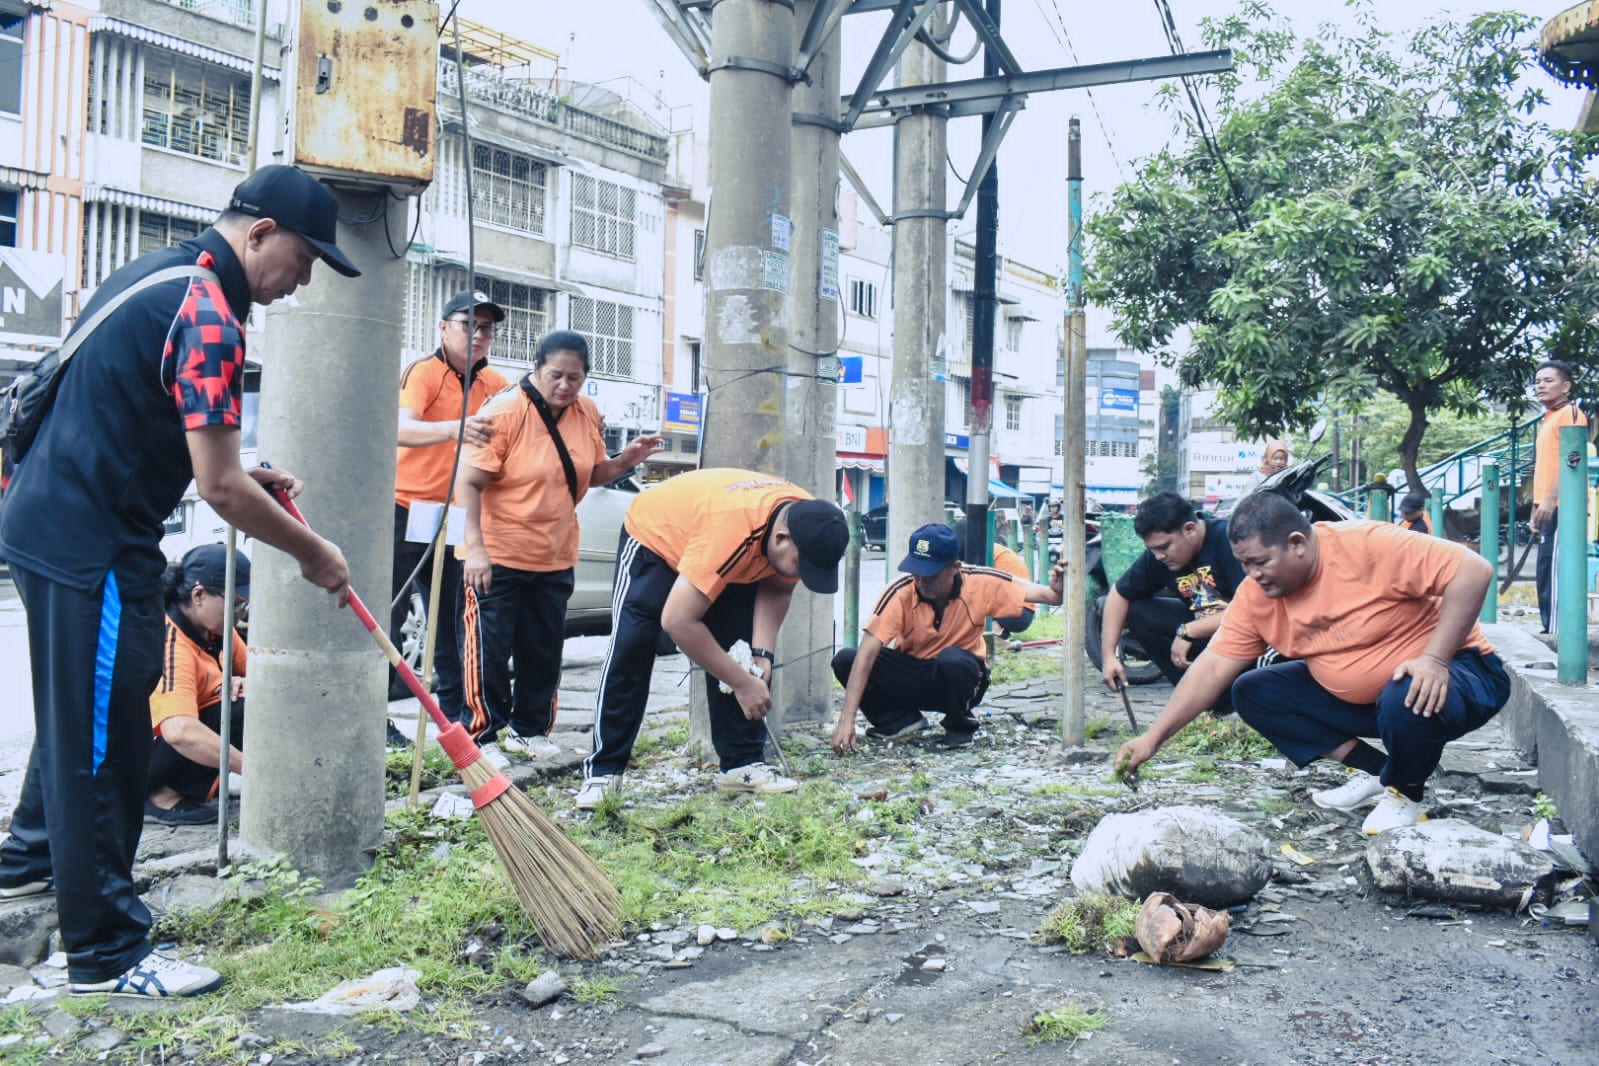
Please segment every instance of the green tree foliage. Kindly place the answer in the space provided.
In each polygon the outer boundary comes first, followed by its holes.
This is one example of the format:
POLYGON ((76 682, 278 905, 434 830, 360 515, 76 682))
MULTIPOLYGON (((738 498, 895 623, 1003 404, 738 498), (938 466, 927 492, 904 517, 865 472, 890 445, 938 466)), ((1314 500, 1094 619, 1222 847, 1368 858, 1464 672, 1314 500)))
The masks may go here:
POLYGON ((1402 48, 1375 26, 1370 5, 1356 3, 1363 29, 1353 36, 1325 26, 1314 38, 1296 39, 1264 4, 1249 2, 1234 17, 1206 22, 1207 44, 1235 49, 1239 71, 1220 80, 1219 160, 1198 140, 1143 161, 1140 180, 1122 185, 1090 223, 1090 300, 1111 307, 1122 342, 1176 366, 1185 385, 1219 387, 1223 416, 1252 437, 1310 424, 1322 411, 1322 396, 1358 378, 1395 397, 1408 415, 1396 447, 1412 479, 1430 413, 1483 414, 1490 403, 1523 400, 1535 364, 1553 354, 1586 364, 1598 346, 1599 279, 1591 244, 1599 228, 1599 201, 1585 185, 1584 169, 1599 145, 1594 138, 1553 129, 1531 117, 1544 98, 1533 85, 1532 20, 1505 12, 1428 27, 1402 48), (1178 354, 1172 342, 1188 326, 1191 348, 1178 354))

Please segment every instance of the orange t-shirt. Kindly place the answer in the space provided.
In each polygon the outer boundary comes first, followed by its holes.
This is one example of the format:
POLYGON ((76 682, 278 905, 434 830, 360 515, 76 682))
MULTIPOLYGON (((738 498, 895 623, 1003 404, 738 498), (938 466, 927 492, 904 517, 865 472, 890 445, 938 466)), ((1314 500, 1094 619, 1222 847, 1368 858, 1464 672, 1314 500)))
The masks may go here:
MULTIPOLYGON (((558 450, 540 414, 518 385, 493 396, 479 413, 493 422, 494 432, 489 444, 466 448, 464 463, 495 476, 482 490, 480 525, 485 547, 493 563, 524 571, 553 572, 575 567, 580 553, 580 528, 558 450)), ((593 400, 580 396, 562 412, 556 424, 573 463, 579 501, 587 493, 594 467, 606 460, 600 413, 593 400)))
MULTIPOLYGON (((162 655, 162 676, 150 700, 153 736, 160 737, 163 722, 174 717, 199 718, 200 712, 221 701, 223 673, 219 659, 198 644, 168 616, 162 655)), ((232 643, 234 677, 244 677, 246 664, 246 644, 236 631, 232 643)))
POLYGON ((870 634, 899 651, 920 659, 931 659, 950 646, 962 648, 986 659, 986 647, 982 634, 988 617, 1008 618, 1019 614, 1025 607, 1022 583, 1000 570, 963 564, 956 584, 941 616, 918 594, 913 576, 904 575, 889 585, 881 595, 865 628, 870 634))
MULTIPOLYGON (((450 368, 440 351, 409 364, 402 373, 399 407, 413 412, 423 421, 457 420, 460 416, 462 399, 462 377, 450 368)), ((453 441, 418 447, 397 448, 396 501, 405 507, 415 500, 442 502, 449 483, 456 448, 453 441)), ((479 366, 474 376, 467 414, 476 414, 489 397, 507 387, 506 378, 485 363, 479 366)))
MULTIPOLYGON (((1421 654, 1436 628, 1443 591, 1456 575, 1467 553, 1465 548, 1440 538, 1420 537, 1385 523, 1351 522, 1315 526, 1320 563, 1309 583, 1291 596, 1270 600, 1253 579, 1246 579, 1226 610, 1221 628, 1209 644, 1209 651, 1227 658, 1252 661, 1270 646, 1286 658, 1303 659, 1315 680, 1332 694, 1353 704, 1372 704, 1400 663, 1421 654)), ((1475 622, 1463 646, 1486 654, 1493 650, 1475 622)))
MULTIPOLYGON (((1033 580, 1025 562, 1018 553, 1007 545, 1000 543, 996 543, 993 548, 993 567, 1012 575, 1022 581, 1032 584, 1033 580)), ((1028 607, 1035 606, 1029 602, 1028 607)))
POLYGON ((1568 403, 1555 411, 1545 411, 1540 422, 1535 444, 1535 461, 1533 481, 1533 504, 1537 505, 1556 493, 1561 462, 1559 432, 1564 426, 1587 426, 1586 416, 1575 403, 1568 403))
POLYGON ((810 499, 812 495, 795 484, 769 474, 734 468, 692 470, 645 490, 629 507, 624 523, 627 533, 665 561, 713 602, 728 585, 753 583, 775 576, 791 582, 798 579, 779 576, 763 552, 773 513, 785 502, 810 499))

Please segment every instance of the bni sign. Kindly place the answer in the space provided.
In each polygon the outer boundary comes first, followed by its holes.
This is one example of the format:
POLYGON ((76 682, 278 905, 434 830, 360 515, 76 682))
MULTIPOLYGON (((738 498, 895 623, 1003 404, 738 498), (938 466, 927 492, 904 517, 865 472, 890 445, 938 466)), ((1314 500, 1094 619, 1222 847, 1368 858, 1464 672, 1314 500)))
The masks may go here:
POLYGON ((23 342, 56 342, 62 333, 62 296, 65 261, 61 255, 0 248, 0 336, 23 342))

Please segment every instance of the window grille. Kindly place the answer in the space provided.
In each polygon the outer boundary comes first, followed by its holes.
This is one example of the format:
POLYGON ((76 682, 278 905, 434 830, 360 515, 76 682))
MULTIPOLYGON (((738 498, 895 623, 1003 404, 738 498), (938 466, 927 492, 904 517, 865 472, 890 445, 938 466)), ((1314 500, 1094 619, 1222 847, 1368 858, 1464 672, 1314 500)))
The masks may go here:
POLYGON ((169 247, 186 240, 198 237, 204 227, 199 222, 157 214, 149 211, 141 211, 139 217, 139 228, 137 254, 141 255, 157 250, 169 247))
POLYGON ((1012 431, 1019 431, 1022 427, 1022 397, 1006 395, 1005 400, 1005 407, 1006 429, 1012 431))
POLYGON ((861 279, 851 279, 849 283, 849 311, 869 319, 876 319, 876 304, 877 297, 875 284, 861 279))
POLYGON ((547 169, 545 165, 522 155, 489 145, 475 144, 473 148, 473 189, 474 211, 480 221, 536 234, 544 234, 547 185, 547 169))
POLYGON ((570 304, 572 329, 584 336, 589 341, 591 373, 630 379, 633 373, 633 307, 584 297, 573 297, 570 304))
POLYGON ((635 258, 635 234, 636 196, 633 190, 583 174, 574 174, 572 180, 572 240, 574 244, 630 261, 635 258))
POLYGON ((152 52, 145 64, 141 139, 144 144, 232 164, 242 164, 249 133, 249 81, 225 71, 152 52))
POLYGON ((489 300, 506 310, 506 319, 496 327, 495 340, 492 351, 494 360, 531 364, 537 343, 549 329, 553 293, 527 285, 493 279, 479 275, 474 288, 489 295, 489 300))

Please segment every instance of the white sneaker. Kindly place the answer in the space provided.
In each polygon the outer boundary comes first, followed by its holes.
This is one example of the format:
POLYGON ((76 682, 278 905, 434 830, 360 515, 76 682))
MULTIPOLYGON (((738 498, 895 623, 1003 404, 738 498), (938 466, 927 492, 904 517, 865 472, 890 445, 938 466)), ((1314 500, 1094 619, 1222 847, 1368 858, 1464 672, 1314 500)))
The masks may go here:
POLYGON ((69 986, 70 993, 83 995, 102 993, 127 996, 157 998, 192 996, 215 990, 223 981, 219 973, 206 967, 191 964, 158 952, 153 952, 117 977, 98 982, 72 982, 69 986))
POLYGON ((513 730, 508 730, 502 735, 499 745, 504 752, 521 755, 530 758, 546 758, 561 755, 562 748, 543 735, 522 736, 513 730))
POLYGON ((502 772, 510 768, 510 760, 501 750, 497 743, 492 742, 479 745, 480 756, 495 770, 502 772))
POLYGON ((39 880, 21 883, 13 886, 0 886, 0 901, 6 901, 25 898, 49 892, 53 890, 53 881, 50 877, 39 880))
POLYGON ((1353 771, 1344 785, 1311 793, 1312 802, 1322 808, 1350 812, 1375 802, 1384 794, 1384 787, 1378 778, 1362 771, 1353 771))
POLYGON ((1422 803, 1409 798, 1390 786, 1384 795, 1362 824, 1362 832, 1366 835, 1376 835, 1390 830, 1415 825, 1427 819, 1422 803))
POLYGON ((718 789, 729 792, 749 792, 761 794, 784 793, 798 789, 799 784, 796 780, 783 776, 765 762, 757 762, 719 773, 716 780, 718 789))
POLYGON ((586 778, 574 801, 577 809, 584 810, 593 810, 599 807, 607 795, 621 790, 621 776, 602 775, 586 778))

